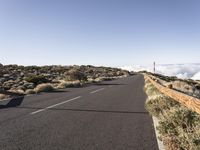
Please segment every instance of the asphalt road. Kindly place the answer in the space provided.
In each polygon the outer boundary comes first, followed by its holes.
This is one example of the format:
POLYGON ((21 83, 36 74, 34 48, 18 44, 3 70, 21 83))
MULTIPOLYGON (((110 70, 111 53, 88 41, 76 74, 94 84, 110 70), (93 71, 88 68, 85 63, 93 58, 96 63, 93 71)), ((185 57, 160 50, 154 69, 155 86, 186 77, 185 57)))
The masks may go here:
POLYGON ((23 97, 13 100, 0 102, 0 150, 157 150, 158 148, 153 125, 152 119, 144 108, 144 104, 146 96, 143 90, 144 80, 142 75, 137 75, 112 81, 107 81, 100 84, 92 85, 81 88, 68 88, 63 91, 58 92, 46 93, 30 96, 23 97))

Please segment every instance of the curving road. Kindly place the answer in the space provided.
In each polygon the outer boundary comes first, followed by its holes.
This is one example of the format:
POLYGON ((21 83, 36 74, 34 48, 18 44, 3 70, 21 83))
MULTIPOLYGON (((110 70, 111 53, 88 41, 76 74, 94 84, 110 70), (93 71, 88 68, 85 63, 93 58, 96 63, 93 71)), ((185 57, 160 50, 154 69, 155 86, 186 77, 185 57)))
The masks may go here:
POLYGON ((23 97, 13 100, 0 102, 0 149, 3 150, 156 150, 158 149, 153 126, 152 119, 144 108, 144 104, 146 96, 143 90, 144 80, 142 75, 137 75, 112 81, 107 81, 100 84, 96 84, 80 88, 68 88, 63 91, 48 93, 44 93, 37 95, 23 97))

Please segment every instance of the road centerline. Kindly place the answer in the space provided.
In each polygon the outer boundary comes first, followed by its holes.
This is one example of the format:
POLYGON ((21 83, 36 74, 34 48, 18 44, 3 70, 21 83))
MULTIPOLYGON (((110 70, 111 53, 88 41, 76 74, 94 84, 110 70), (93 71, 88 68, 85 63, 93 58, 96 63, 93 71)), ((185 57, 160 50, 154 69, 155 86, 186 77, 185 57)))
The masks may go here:
POLYGON ((46 108, 40 109, 36 111, 30 113, 30 115, 33 115, 38 113, 52 108, 63 104, 67 103, 71 101, 76 100, 82 97, 83 96, 79 96, 74 98, 58 103, 47 107, 46 108))
POLYGON ((92 94, 96 93, 105 89, 106 88, 101 88, 99 89, 98 89, 94 91, 90 92, 90 94, 92 94))

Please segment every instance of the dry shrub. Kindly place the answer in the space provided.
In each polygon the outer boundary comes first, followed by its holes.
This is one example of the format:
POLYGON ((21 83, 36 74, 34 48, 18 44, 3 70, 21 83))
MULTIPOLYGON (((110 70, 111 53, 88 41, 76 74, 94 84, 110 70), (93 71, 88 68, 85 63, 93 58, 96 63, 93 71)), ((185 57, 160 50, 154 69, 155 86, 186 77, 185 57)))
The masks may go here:
POLYGON ((90 83, 94 83, 95 81, 95 79, 91 78, 87 78, 87 82, 90 83))
POLYGON ((50 81, 43 76, 39 75, 32 75, 27 77, 26 76, 25 81, 36 84, 37 86, 37 84, 46 83, 50 81))
POLYGON ((163 140, 166 140, 166 137, 170 137, 174 139, 174 140, 171 141, 170 145, 178 145, 180 150, 181 149, 185 150, 192 149, 196 149, 200 148, 200 115, 194 112, 183 106, 179 106, 181 107, 169 109, 171 110, 167 112, 166 112, 163 117, 159 123, 159 125, 157 128, 160 133, 162 136, 163 140))
POLYGON ((18 94, 24 94, 24 90, 22 89, 11 89, 7 91, 18 94))
POLYGON ((98 82, 96 83, 101 82, 104 80, 100 77, 99 77, 95 79, 94 78, 94 82, 98 82))
POLYGON ((87 81, 87 77, 85 73, 76 69, 73 69, 69 71, 67 77, 66 75, 66 80, 73 81, 79 80, 82 81, 87 81))
POLYGON ((63 89, 69 87, 77 87, 81 86, 81 82, 79 80, 73 81, 67 81, 61 80, 57 87, 59 89, 63 89))
POLYGON ((174 90, 175 89, 188 94, 192 95, 194 93, 195 89, 195 87, 191 85, 188 84, 188 83, 181 81, 176 81, 172 82, 172 86, 174 90))
POLYGON ((52 85, 48 83, 45 83, 41 84, 37 85, 37 86, 34 90, 36 93, 45 92, 53 91, 54 89, 52 85))
POLYGON ((156 95, 160 95, 160 92, 149 82, 151 81, 145 80, 145 84, 144 89, 147 95, 149 96, 156 95))
POLYGON ((146 81, 145 90, 148 96, 148 98, 145 105, 146 109, 150 112, 150 114, 158 118, 159 118, 159 126, 158 124, 157 129, 161 135, 160 139, 161 138, 167 150, 196 150, 200 149, 200 115, 179 104, 179 103, 172 99, 167 97, 162 94, 148 81, 146 81))
POLYGON ((149 96, 148 99, 145 104, 145 107, 150 113, 152 115, 159 118, 163 116, 160 115, 162 115, 166 112, 164 111, 169 111, 172 107, 177 106, 175 105, 179 106, 178 102, 175 101, 170 98, 163 96, 165 95, 160 94, 158 95, 149 96))
POLYGON ((32 89, 27 89, 25 93, 28 94, 35 94, 36 92, 32 89))
POLYGON ((2 100, 8 98, 9 98, 9 96, 4 94, 0 94, 0 100, 2 100))
POLYGON ((163 144, 165 145, 165 149, 168 150, 180 150, 179 145, 180 144, 177 140, 175 136, 165 136, 167 137, 163 137, 163 144))

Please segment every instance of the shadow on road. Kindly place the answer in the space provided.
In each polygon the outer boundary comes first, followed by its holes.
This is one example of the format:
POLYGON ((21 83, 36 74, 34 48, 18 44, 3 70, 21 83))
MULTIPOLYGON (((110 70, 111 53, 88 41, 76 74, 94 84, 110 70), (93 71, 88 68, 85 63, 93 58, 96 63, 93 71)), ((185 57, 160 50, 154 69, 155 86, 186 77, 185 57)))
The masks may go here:
POLYGON ((23 101, 24 97, 25 96, 21 96, 21 97, 11 99, 8 103, 4 105, 0 104, 0 109, 2 109, 7 108, 20 106, 23 101))
POLYGON ((71 111, 86 112, 92 112, 107 113, 112 113, 127 114, 148 114, 148 112, 140 112, 126 111, 122 111, 118 110, 120 111, 116 110, 118 111, 112 110, 100 110, 86 109, 58 109, 54 108, 49 110, 60 110, 71 111))
POLYGON ((128 85, 126 84, 111 83, 93 83, 93 85, 95 85, 99 86, 97 85, 101 86, 105 86, 118 85, 128 85))
POLYGON ((68 92, 70 91, 62 90, 56 90, 52 91, 48 91, 43 93, 63 93, 68 92))
POLYGON ((17 93, 13 92, 5 91, 0 91, 0 94, 10 95, 11 96, 24 96, 24 94, 17 93))
MULTIPOLYGON (((150 113, 143 111, 145 112, 135 111, 122 111, 118 110, 120 111, 116 110, 118 111, 112 110, 101 110, 85 109, 70 109, 54 108, 50 108, 46 110, 57 111, 65 111, 80 112, 88 112, 103 113, 109 113, 124 114, 148 114, 150 113)), ((41 107, 40 108, 38 107, 18 107, 16 108, 27 109, 31 109, 35 110, 46 109, 41 107)))

